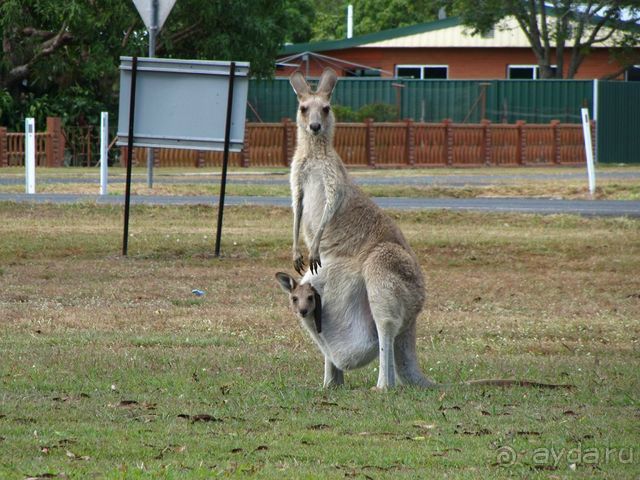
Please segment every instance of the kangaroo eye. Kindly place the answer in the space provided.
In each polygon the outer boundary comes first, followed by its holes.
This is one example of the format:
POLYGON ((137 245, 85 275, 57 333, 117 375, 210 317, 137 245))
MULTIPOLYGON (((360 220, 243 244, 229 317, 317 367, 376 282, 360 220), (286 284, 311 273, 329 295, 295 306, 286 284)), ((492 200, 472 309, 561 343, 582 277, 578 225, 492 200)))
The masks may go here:
POLYGON ((307 301, 311 302, 313 299, 313 295, 312 297, 311 295, 307 297, 307 301))
POLYGON ((292 299, 293 302, 296 303, 298 302, 298 298, 297 296, 293 296, 292 299))
POLYGON ((323 108, 323 112, 326 114, 328 114, 330 110, 330 106, 326 106, 324 107, 323 108))
POLYGON ((308 109, 308 107, 306 106, 300 106, 300 111, 302 114, 306 114, 306 113, 308 109))

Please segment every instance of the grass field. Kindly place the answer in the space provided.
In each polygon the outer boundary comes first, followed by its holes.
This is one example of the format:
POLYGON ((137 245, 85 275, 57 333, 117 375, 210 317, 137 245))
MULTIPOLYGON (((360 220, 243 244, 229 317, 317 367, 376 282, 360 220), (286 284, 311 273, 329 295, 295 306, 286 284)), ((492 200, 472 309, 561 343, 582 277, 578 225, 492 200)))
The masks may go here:
POLYGON ((377 377, 375 364, 345 375, 345 388, 322 391, 322 359, 288 310, 286 298, 273 279, 276 270, 291 271, 289 210, 249 207, 226 209, 221 260, 212 256, 216 209, 205 207, 132 207, 129 258, 121 257, 122 208, 86 204, 66 206, 0 204, 0 478, 130 479, 147 478, 441 478, 639 478, 640 458, 640 221, 628 219, 434 212, 393 213, 418 254, 428 282, 428 304, 419 319, 418 353, 423 370, 440 383, 487 377, 514 377, 573 384, 575 389, 450 387, 425 391, 406 387, 384 393, 370 391, 377 377), (202 298, 191 294, 194 288, 207 292, 202 298))

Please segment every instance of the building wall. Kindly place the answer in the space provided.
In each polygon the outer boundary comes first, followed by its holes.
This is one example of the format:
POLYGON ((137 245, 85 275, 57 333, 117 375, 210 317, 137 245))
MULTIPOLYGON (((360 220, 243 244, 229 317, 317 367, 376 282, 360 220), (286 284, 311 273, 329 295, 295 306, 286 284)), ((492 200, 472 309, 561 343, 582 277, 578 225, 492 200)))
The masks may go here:
MULTIPOLYGON (((507 79, 507 65, 512 64, 537 65, 537 60, 531 49, 527 48, 370 48, 362 47, 334 51, 320 52, 324 55, 367 66, 383 69, 383 77, 393 77, 396 65, 403 64, 449 65, 449 79, 507 79)), ((601 78, 616 72, 620 69, 620 65, 611 59, 608 49, 599 49, 593 51, 583 62, 574 79, 588 79, 601 78)), ((311 58, 308 72, 309 76, 318 76, 327 65, 336 68, 335 64, 331 64, 311 58)), ((278 69, 277 76, 286 76, 293 72, 292 68, 278 69)), ((565 72, 570 61, 570 53, 565 58, 565 72)), ((306 66, 303 61, 301 69, 306 74, 306 66)), ((625 78, 620 74, 619 79, 625 78)), ((345 72, 338 72, 341 76, 345 72)))

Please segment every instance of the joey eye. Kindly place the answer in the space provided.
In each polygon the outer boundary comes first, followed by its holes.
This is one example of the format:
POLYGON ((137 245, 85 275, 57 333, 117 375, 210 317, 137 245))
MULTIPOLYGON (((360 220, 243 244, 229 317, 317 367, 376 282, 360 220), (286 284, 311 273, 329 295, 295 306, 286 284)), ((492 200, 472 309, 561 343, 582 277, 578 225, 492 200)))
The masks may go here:
POLYGON ((313 296, 311 295, 307 297, 307 301, 311 302, 313 300, 313 296))
POLYGON ((292 299, 293 303, 297 303, 298 302, 298 298, 297 296, 293 296, 292 299))
POLYGON ((306 114, 308 110, 308 107, 306 106, 300 106, 300 111, 302 114, 306 114))
POLYGON ((323 106, 323 110, 324 114, 328 114, 330 110, 330 106, 325 106, 324 108, 323 106))

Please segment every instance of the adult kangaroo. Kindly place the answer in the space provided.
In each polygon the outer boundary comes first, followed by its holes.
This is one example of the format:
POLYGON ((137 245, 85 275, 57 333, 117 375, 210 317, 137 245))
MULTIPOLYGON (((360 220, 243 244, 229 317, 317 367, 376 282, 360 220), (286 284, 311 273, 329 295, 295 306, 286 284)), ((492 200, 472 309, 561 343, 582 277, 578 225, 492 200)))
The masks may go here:
POLYGON ((297 145, 293 159, 290 176, 293 213, 293 264, 299 274, 306 264, 298 241, 301 227, 309 253, 309 269, 300 283, 310 283, 321 294, 323 309, 323 331, 321 337, 336 333, 333 343, 325 338, 323 352, 325 356, 325 386, 342 384, 342 370, 362 366, 379 356, 378 390, 393 387, 398 383, 425 386, 436 386, 419 369, 416 353, 416 320, 425 302, 425 282, 417 257, 396 224, 354 184, 333 145, 335 119, 330 106, 331 96, 337 81, 337 74, 330 68, 324 70, 314 92, 300 72, 295 72, 289 79, 299 101, 297 116, 297 145))

